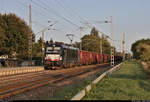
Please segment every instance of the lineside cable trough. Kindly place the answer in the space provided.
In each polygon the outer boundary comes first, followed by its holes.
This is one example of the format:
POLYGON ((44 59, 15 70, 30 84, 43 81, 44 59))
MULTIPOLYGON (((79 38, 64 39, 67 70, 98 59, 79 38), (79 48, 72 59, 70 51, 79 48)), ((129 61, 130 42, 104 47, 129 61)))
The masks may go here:
POLYGON ((87 88, 85 88, 76 94, 71 100, 81 100, 86 94, 86 92, 89 92, 92 88, 93 84, 97 84, 100 80, 106 76, 110 76, 112 72, 120 68, 120 65, 123 63, 121 63, 119 64, 107 71, 102 74, 90 84, 85 87, 87 88))

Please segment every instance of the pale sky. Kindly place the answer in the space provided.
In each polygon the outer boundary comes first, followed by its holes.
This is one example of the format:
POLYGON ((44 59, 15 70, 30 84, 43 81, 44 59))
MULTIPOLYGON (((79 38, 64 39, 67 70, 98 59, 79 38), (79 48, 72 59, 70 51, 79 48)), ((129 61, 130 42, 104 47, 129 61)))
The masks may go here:
MULTIPOLYGON (((110 36, 110 24, 100 23, 95 23, 95 21, 99 21, 101 22, 105 20, 111 21, 110 20, 110 16, 113 16, 114 20, 114 39, 119 41, 115 41, 115 46, 120 52, 121 48, 121 42, 118 40, 122 40, 122 36, 124 32, 126 36, 126 50, 129 51, 132 43, 136 41, 137 40, 144 38, 150 38, 150 4, 150 0, 0 0, 0 13, 14 13, 16 14, 23 19, 28 23, 28 7, 30 3, 32 6, 32 28, 35 34, 50 24, 54 24, 54 26, 50 29, 58 29, 56 30, 49 30, 45 31, 45 33, 44 40, 48 40, 52 37, 54 41, 60 41, 68 43, 70 42, 66 36, 66 34, 75 34, 74 41, 80 41, 80 36, 79 27, 82 27, 81 26, 85 28, 82 32, 82 36, 86 34, 89 34, 91 29, 86 26, 83 22, 88 21, 88 23, 92 24, 93 25, 99 30, 103 32, 107 35, 110 36), (48 21, 52 21, 49 24, 48 21)), ((41 33, 36 36, 37 40, 41 35, 41 33)))

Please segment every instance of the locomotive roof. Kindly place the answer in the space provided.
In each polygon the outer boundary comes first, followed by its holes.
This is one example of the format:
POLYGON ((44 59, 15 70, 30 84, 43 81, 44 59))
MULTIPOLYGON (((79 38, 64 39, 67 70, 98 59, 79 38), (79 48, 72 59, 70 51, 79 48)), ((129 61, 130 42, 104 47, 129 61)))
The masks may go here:
POLYGON ((62 45, 63 48, 68 48, 76 50, 78 50, 80 49, 72 46, 64 45, 62 45))
POLYGON ((67 44, 68 45, 64 44, 61 43, 62 44, 58 43, 55 43, 47 45, 49 46, 53 45, 60 46, 63 48, 68 48, 66 49, 70 48, 69 49, 79 50, 79 48, 77 48, 67 44))

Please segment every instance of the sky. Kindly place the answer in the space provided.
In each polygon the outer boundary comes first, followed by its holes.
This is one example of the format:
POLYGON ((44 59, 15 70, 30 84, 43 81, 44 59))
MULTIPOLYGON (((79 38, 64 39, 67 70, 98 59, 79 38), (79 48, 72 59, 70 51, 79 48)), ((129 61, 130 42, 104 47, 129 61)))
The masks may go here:
MULTIPOLYGON (((51 24, 53 24, 54 25, 49 28, 50 29, 45 31, 44 35, 44 39, 45 41, 50 40, 51 37, 54 41, 59 41, 67 43, 70 43, 69 39, 67 38, 66 34, 75 34, 73 42, 78 41, 80 41, 80 37, 90 33, 91 27, 95 26, 98 30, 105 33, 106 35, 111 36, 111 28, 110 23, 103 23, 104 20, 110 21, 110 16, 114 17, 113 18, 114 37, 115 41, 115 46, 119 52, 122 48, 121 40, 123 39, 123 32, 125 35, 125 39, 126 43, 125 48, 126 52, 130 52, 131 44, 135 42, 137 40, 144 38, 150 38, 150 12, 149 14, 150 8, 150 0, 0 0, 0 13, 4 14, 5 13, 14 13, 26 21, 27 24, 29 24, 28 9, 29 4, 31 4, 32 8, 32 28, 34 32, 36 35, 36 39, 40 39, 41 33, 37 33, 46 27, 51 24), (80 34, 80 27, 84 27, 80 34)), ((101 33, 98 34, 101 35, 101 33)))

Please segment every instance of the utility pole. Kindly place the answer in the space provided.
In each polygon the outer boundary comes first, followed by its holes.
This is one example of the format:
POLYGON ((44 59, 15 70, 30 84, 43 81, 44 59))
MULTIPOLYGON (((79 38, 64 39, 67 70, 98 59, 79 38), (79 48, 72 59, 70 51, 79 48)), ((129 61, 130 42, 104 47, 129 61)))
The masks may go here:
POLYGON ((123 61, 125 61, 125 33, 123 33, 123 37, 122 46, 122 51, 123 61))
POLYGON ((100 51, 102 55, 103 51, 103 47, 102 49, 103 45, 103 35, 102 33, 100 43, 100 47, 101 51, 100 51))
POLYGON ((111 17, 111 22, 110 20, 111 26, 111 36, 112 42, 111 55, 111 61, 110 66, 113 67, 114 67, 114 40, 113 36, 114 38, 113 33, 114 33, 113 28, 113 17, 111 15, 110 19, 111 17))
POLYGON ((82 41, 81 36, 82 38, 82 33, 83 27, 78 28, 80 29, 80 50, 82 50, 82 41))
POLYGON ((101 50, 102 60, 104 60, 103 57, 102 53, 103 55, 103 35, 102 33, 100 42, 101 50))
POLYGON ((50 24, 52 25, 49 25, 40 31, 34 34, 37 34, 42 32, 42 38, 41 36, 42 41, 42 45, 41 43, 42 49, 42 66, 43 64, 44 51, 44 32, 47 30, 49 30, 49 27, 53 26, 55 24, 50 24))
POLYGON ((72 41, 73 41, 74 34, 66 34, 66 35, 71 42, 71 46, 72 45, 72 41))
MULTIPOLYGON (((32 34, 31 32, 28 36, 29 41, 28 44, 29 42, 28 55, 30 56, 28 56, 30 64, 31 66, 32 64, 32 34)), ((31 11, 31 5, 29 5, 29 26, 32 31, 32 24, 31 11)))
POLYGON ((42 31, 42 65, 45 63, 43 63, 44 51, 44 31, 42 31))
POLYGON ((42 52, 44 48, 44 31, 42 31, 42 52))

